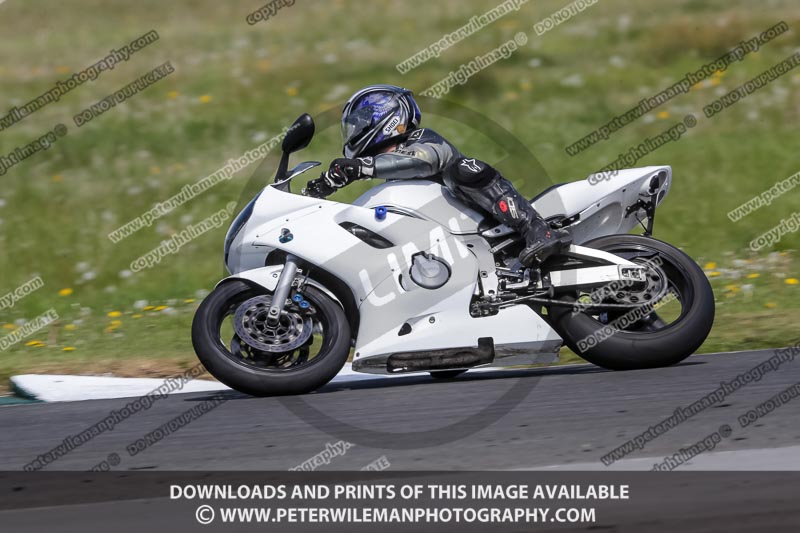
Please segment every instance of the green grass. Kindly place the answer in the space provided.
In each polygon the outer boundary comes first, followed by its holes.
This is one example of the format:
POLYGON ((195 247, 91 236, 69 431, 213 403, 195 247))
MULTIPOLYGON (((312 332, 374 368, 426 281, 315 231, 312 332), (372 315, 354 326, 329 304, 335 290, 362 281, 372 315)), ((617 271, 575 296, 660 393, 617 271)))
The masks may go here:
MULTIPOLYGON (((239 155, 272 137, 303 111, 330 117, 354 90, 369 83, 398 83, 419 92, 523 30, 531 37, 527 46, 450 91, 446 98, 478 112, 507 129, 531 150, 547 174, 526 176, 522 168, 510 175, 529 196, 548 183, 580 179, 691 112, 698 116, 699 126, 636 164, 672 164, 674 186, 658 217, 655 236, 680 246, 702 265, 716 261, 717 324, 703 352, 787 345, 797 339, 800 287, 785 282, 798 276, 798 232, 758 255, 747 251, 748 243, 800 207, 797 190, 735 224, 725 213, 799 170, 800 69, 793 71, 712 119, 702 118, 702 106, 792 54, 800 44, 800 7, 792 0, 771 1, 768 8, 743 0, 675 0, 661 3, 601 2, 539 38, 532 25, 568 2, 531 2, 403 76, 394 65, 495 5, 475 1, 410 2, 318 2, 283 8, 273 19, 250 27, 243 18, 264 2, 106 2, 82 0, 68 4, 43 0, 34 2, 10 1, 0 5, 3 46, 0 50, 0 113, 23 103, 135 37, 156 28, 161 40, 0 134, 0 154, 5 154, 62 122, 70 128, 66 137, 0 176, 0 293, 8 292, 39 273, 46 286, 0 314, 0 325, 29 319, 54 306, 62 321, 25 340, 39 340, 44 346, 18 345, 0 353, 0 380, 20 371, 158 375, 194 364, 188 329, 199 290, 210 289, 222 275, 221 250, 224 227, 206 234, 150 270, 128 276, 130 262, 188 224, 199 221, 257 187, 250 168, 116 245, 105 235, 239 155), (565 146, 780 19, 793 29, 698 88, 671 101, 574 158, 564 153, 565 146), (70 117, 165 61, 171 61, 177 72, 79 129, 70 117), (133 305, 139 300, 171 310, 140 312, 133 305)), ((505 149, 484 134, 480 123, 463 124, 424 111, 423 123, 448 136, 466 153, 494 162, 505 158, 505 149)), ((339 155, 338 127, 324 128, 301 158, 327 161, 339 155)), ((347 202, 368 186, 360 183, 334 197, 347 202)), ((504 160, 499 166, 510 174, 514 163, 504 160)))

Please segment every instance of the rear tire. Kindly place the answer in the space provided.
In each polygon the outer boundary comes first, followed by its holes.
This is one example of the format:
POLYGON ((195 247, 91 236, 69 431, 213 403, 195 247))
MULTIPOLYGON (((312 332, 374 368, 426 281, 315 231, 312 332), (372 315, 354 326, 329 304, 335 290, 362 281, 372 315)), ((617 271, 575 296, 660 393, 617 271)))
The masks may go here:
MULTIPOLYGON (((350 341, 350 328, 342 308, 324 292, 312 286, 307 286, 303 292, 305 299, 311 303, 324 329, 319 353, 315 357, 293 367, 289 365, 272 367, 260 366, 249 363, 247 359, 233 353, 232 348, 224 344, 220 334, 223 321, 233 313, 240 304, 249 298, 266 293, 253 288, 241 281, 229 281, 221 285, 206 297, 199 307, 195 315, 192 328, 192 341, 197 356, 209 372, 218 380, 236 390, 254 396, 301 394, 312 391, 326 384, 341 370, 349 355, 350 341)), ((258 356, 269 359, 270 355, 261 352, 258 356)))
MULTIPOLYGON (((552 306, 548 311, 551 324, 574 352, 591 363, 612 370, 627 370, 662 367, 675 364, 687 358, 702 345, 712 328, 715 312, 714 295, 709 282, 701 268, 688 256, 678 249, 664 242, 652 238, 635 235, 613 235, 596 239, 583 245, 621 255, 643 253, 654 253, 670 266, 666 271, 673 273, 669 281, 674 292, 684 292, 679 296, 682 309, 680 317, 672 323, 666 325, 654 311, 650 322, 635 323, 628 329, 614 330, 613 334, 598 336, 605 325, 584 312, 574 313, 571 307, 552 306), (588 339, 604 339, 589 347, 588 339)), ((569 303, 576 302, 576 295, 564 295, 560 299, 569 303)))

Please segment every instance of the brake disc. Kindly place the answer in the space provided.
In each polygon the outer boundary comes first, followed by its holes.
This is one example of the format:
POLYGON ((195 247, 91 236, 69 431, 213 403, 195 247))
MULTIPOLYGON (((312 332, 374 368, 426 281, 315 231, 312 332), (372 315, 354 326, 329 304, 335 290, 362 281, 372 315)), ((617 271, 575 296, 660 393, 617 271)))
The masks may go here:
POLYGON ((280 317, 277 325, 273 326, 268 324, 267 319, 272 300, 272 295, 260 295, 244 301, 237 309, 234 316, 234 329, 241 341, 258 350, 276 353, 289 352, 305 344, 312 335, 313 323, 310 315, 304 315, 291 304, 287 304, 280 317))
POLYGON ((642 266, 647 267, 646 275, 646 286, 640 290, 621 290, 611 296, 617 302, 629 304, 633 307, 659 301, 665 296, 669 289, 667 274, 659 267, 649 262, 645 262, 642 266))

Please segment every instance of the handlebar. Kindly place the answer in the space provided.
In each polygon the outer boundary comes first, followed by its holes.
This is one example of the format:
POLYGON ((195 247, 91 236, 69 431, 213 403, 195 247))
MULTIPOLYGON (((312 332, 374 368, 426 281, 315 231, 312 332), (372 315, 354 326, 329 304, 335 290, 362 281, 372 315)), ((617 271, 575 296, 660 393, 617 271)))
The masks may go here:
POLYGON ((323 199, 335 192, 335 189, 329 186, 322 176, 321 177, 308 182, 306 188, 303 189, 302 194, 306 196, 323 199))

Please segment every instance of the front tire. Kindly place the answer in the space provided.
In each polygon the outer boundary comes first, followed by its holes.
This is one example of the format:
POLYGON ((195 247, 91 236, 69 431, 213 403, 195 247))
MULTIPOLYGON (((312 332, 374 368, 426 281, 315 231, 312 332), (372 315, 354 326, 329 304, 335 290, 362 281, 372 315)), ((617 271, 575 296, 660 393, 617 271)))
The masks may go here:
MULTIPOLYGON (((712 328, 715 312, 714 296, 709 281, 700 267, 682 251, 662 241, 638 235, 611 235, 587 242, 584 246, 610 252, 635 261, 645 258, 660 257, 670 292, 675 295, 681 307, 680 314, 672 323, 666 323, 655 311, 627 326, 609 333, 609 313, 593 314, 589 312, 574 313, 572 307, 551 307, 548 311, 552 325, 574 352, 591 363, 611 370, 627 370, 662 367, 675 364, 687 358, 702 345, 712 328)), ((578 294, 568 294, 560 298, 563 302, 574 303, 578 294)), ((618 319, 617 324, 625 323, 618 319)), ((619 312, 615 317, 621 319, 619 312)))
POLYGON ((255 396, 302 394, 312 391, 326 384, 341 370, 349 355, 350 339, 350 328, 342 308, 324 292, 312 286, 307 286, 302 294, 310 304, 314 315, 312 321, 315 334, 306 341, 304 345, 282 353, 261 351, 248 346, 235 333, 231 339, 223 339, 224 322, 235 315, 237 309, 254 297, 266 295, 265 291, 256 289, 241 281, 234 280, 222 284, 206 297, 199 307, 195 315, 192 328, 192 341, 197 356, 209 372, 221 382, 238 391, 255 396), (320 345, 317 353, 310 357, 310 352, 316 342, 320 345))

